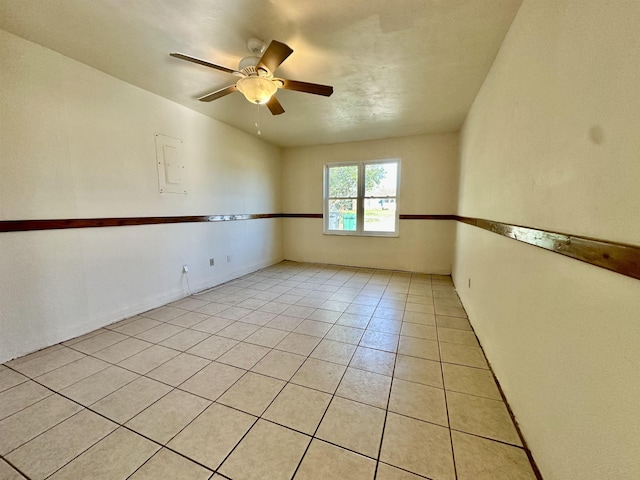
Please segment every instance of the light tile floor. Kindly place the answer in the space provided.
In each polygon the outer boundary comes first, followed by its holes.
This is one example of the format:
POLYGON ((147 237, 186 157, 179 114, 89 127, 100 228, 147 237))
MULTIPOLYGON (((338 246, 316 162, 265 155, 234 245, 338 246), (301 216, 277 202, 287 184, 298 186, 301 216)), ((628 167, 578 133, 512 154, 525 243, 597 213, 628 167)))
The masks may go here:
POLYGON ((238 280, 108 326, 0 366, 0 479, 257 479, 500 480, 536 479, 531 465, 449 276, 284 262, 238 280))

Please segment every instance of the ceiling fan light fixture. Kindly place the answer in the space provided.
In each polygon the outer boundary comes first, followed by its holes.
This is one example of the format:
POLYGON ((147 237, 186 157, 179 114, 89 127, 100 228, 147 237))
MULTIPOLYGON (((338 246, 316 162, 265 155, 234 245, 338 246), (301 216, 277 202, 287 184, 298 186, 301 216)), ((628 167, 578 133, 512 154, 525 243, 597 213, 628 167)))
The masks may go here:
POLYGON ((251 39, 248 44, 248 49, 252 54, 240 60, 239 68, 236 70, 209 62, 195 57, 175 52, 170 53, 170 56, 241 77, 237 82, 202 96, 197 99, 204 102, 210 102, 235 92, 239 90, 250 103, 259 104, 266 104, 272 115, 281 115, 285 110, 274 95, 278 89, 284 89, 328 97, 332 95, 334 88, 330 86, 279 78, 272 78, 275 72, 282 63, 293 51, 288 45, 272 39, 265 51, 263 42, 256 39, 251 39))
POLYGON ((249 76, 239 79, 236 85, 237 89, 242 93, 249 102, 256 104, 266 104, 272 96, 277 92, 277 86, 270 80, 260 76, 249 76))

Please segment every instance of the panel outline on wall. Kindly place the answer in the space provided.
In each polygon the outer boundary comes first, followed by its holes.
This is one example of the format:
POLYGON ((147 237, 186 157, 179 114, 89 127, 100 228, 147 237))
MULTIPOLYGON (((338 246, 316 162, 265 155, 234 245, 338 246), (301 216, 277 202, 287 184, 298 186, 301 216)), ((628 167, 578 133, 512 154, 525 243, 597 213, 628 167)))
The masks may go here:
POLYGON ((183 149, 184 143, 182 139, 172 137, 155 132, 156 160, 158 175, 158 187, 160 193, 170 193, 187 194, 187 191, 185 182, 186 168, 183 149))

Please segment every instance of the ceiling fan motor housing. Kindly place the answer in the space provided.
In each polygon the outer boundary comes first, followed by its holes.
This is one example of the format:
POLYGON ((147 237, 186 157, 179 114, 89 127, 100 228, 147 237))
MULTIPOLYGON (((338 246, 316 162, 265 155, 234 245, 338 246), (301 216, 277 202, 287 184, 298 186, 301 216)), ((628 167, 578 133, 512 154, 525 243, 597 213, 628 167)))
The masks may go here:
POLYGON ((256 68, 260 60, 260 57, 254 56, 247 56, 242 59, 239 63, 238 70, 245 75, 250 76, 260 76, 268 78, 273 77, 272 72, 270 72, 265 68, 256 68))

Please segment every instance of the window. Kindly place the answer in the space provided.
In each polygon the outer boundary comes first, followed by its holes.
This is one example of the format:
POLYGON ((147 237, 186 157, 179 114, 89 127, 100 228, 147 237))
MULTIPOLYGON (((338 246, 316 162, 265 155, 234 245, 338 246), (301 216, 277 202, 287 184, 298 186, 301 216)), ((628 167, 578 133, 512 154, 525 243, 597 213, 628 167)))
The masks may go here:
POLYGON ((325 165, 324 178, 324 233, 331 234, 385 236, 398 236, 398 212, 397 208, 399 169, 399 160, 393 160, 385 160, 343 163, 334 163, 325 165))

